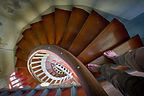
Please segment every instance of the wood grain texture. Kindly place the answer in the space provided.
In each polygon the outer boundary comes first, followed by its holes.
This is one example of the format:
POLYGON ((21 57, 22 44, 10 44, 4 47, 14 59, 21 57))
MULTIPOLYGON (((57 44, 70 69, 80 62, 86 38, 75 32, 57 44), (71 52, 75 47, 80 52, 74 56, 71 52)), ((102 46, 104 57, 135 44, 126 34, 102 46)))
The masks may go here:
POLYGON ((71 14, 68 24, 67 28, 65 32, 65 34, 62 41, 60 45, 62 48, 68 49, 70 46, 72 42, 75 38, 81 29, 87 18, 89 14, 85 11, 81 9, 77 8, 73 8, 71 14))
POLYGON ((26 29, 23 33, 23 38, 26 38, 24 39, 28 41, 26 42, 29 42, 31 46, 32 45, 35 46, 35 47, 40 45, 40 43, 36 37, 33 31, 29 28, 30 29, 26 29))
MULTIPOLYGON (((128 51, 129 50, 133 50, 143 46, 142 42, 139 36, 140 35, 137 35, 135 36, 122 44, 113 49, 112 50, 116 52, 118 54, 122 54, 128 51)), ((95 64, 100 65, 111 62, 111 61, 102 55, 103 56, 101 56, 93 61, 92 60, 91 64, 95 64)))
POLYGON ((78 87, 80 88, 77 88, 77 96, 87 96, 83 88, 82 87, 78 87))
POLYGON ((23 39, 20 40, 17 44, 18 47, 26 52, 30 52, 36 47, 32 45, 28 42, 28 41, 23 38, 23 39))
POLYGON ((117 46, 124 42, 125 41, 129 39, 129 37, 128 33, 125 28, 123 24, 117 20, 115 19, 114 19, 95 39, 89 44, 87 48, 82 51, 82 53, 78 56, 79 60, 81 60, 84 64, 88 64, 88 63, 102 55, 104 51, 111 49, 112 49, 117 46))
POLYGON ((70 14, 71 12, 70 11, 58 9, 56 7, 55 12, 55 23, 56 37, 56 44, 60 44, 61 40, 62 41, 64 34, 65 31, 69 20, 70 14))
POLYGON ((55 31, 55 22, 54 17, 54 13, 54 12, 47 15, 42 16, 43 25, 45 30, 46 30, 46 33, 48 44, 55 44, 55 34, 56 36, 55 31))
POLYGON ((68 89, 64 89, 62 92, 61 96, 71 96, 71 88, 66 88, 68 89))
POLYGON ((91 42, 92 42, 95 37, 96 39, 96 35, 97 37, 98 35, 109 23, 109 22, 97 13, 94 11, 92 11, 90 15, 88 17, 84 25, 81 30, 77 36, 74 40, 69 49, 70 52, 76 56, 80 54, 81 51, 82 53, 82 50, 86 48, 90 43, 91 42))
POLYGON ((17 48, 15 56, 20 59, 27 61, 28 60, 29 52, 26 52, 19 48, 17 48))
POLYGON ((42 21, 38 21, 40 22, 37 22, 33 24, 31 24, 31 28, 34 33, 35 33, 37 38, 41 45, 42 44, 48 44, 47 39, 44 28, 43 29, 43 25, 42 21))
POLYGON ((19 59, 18 58, 15 66, 17 68, 23 67, 21 68, 27 68, 27 61, 19 59))

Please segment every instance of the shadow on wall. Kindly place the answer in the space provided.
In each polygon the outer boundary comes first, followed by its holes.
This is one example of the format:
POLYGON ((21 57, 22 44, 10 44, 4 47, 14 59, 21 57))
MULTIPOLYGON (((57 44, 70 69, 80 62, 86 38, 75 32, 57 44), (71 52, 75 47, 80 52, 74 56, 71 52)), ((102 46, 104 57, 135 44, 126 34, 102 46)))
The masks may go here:
POLYGON ((135 36, 133 35, 139 34, 143 42, 144 45, 144 13, 143 13, 141 14, 135 18, 131 20, 125 24, 127 30, 130 36, 131 37, 135 36))
POLYGON ((14 54, 15 52, 12 50, 6 49, 8 50, 4 49, 1 48, 0 51, 0 65, 1 69, 0 78, 0 88, 7 87, 8 87, 9 81, 9 75, 13 72, 15 71, 14 54))

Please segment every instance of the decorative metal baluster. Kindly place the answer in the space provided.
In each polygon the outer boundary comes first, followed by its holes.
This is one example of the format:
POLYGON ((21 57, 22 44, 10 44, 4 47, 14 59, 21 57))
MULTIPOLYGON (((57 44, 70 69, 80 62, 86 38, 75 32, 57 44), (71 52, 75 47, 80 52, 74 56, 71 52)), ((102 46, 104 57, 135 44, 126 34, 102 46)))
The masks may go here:
POLYGON ((31 96, 35 94, 36 92, 36 90, 34 89, 30 91, 26 96, 31 96))
POLYGON ((31 68, 34 69, 40 67, 42 65, 38 65, 33 67, 31 68))
POLYGON ((71 96, 77 96, 77 88, 73 86, 71 89, 71 96))
POLYGON ((41 95, 42 96, 47 96, 47 95, 49 92, 50 91, 46 88, 41 95))
MULTIPOLYGON (((21 96, 23 93, 23 91, 21 90, 17 91, 13 96, 21 96)), ((1 96, 1 95, 0 94, 0 96, 1 96)))
POLYGON ((56 96, 61 96, 62 90, 61 88, 58 88, 56 94, 56 96))

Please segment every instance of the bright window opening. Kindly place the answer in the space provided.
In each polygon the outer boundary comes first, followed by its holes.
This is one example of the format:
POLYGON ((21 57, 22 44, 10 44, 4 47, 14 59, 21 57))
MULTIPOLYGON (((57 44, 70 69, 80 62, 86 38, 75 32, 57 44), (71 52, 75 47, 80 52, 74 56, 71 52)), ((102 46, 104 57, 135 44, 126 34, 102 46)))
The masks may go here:
POLYGON ((21 80, 19 75, 16 75, 16 73, 14 71, 10 76, 9 80, 10 84, 9 85, 9 89, 11 89, 15 87, 19 88, 23 88, 22 80, 21 80))

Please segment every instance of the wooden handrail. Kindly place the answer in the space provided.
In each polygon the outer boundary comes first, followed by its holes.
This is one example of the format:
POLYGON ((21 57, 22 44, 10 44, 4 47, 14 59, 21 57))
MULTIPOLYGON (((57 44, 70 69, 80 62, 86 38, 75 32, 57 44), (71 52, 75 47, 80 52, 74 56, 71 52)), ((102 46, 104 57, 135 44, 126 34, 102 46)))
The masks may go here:
POLYGON ((55 53, 56 54, 61 57, 64 61, 68 63, 70 67, 71 67, 78 77, 79 80, 87 95, 88 96, 108 96, 106 92, 103 89, 98 82, 87 68, 83 65, 81 61, 80 61, 74 56, 69 52, 64 49, 59 47, 55 45, 42 45, 38 47, 31 52, 31 54, 37 50, 42 49, 48 50, 55 53))

